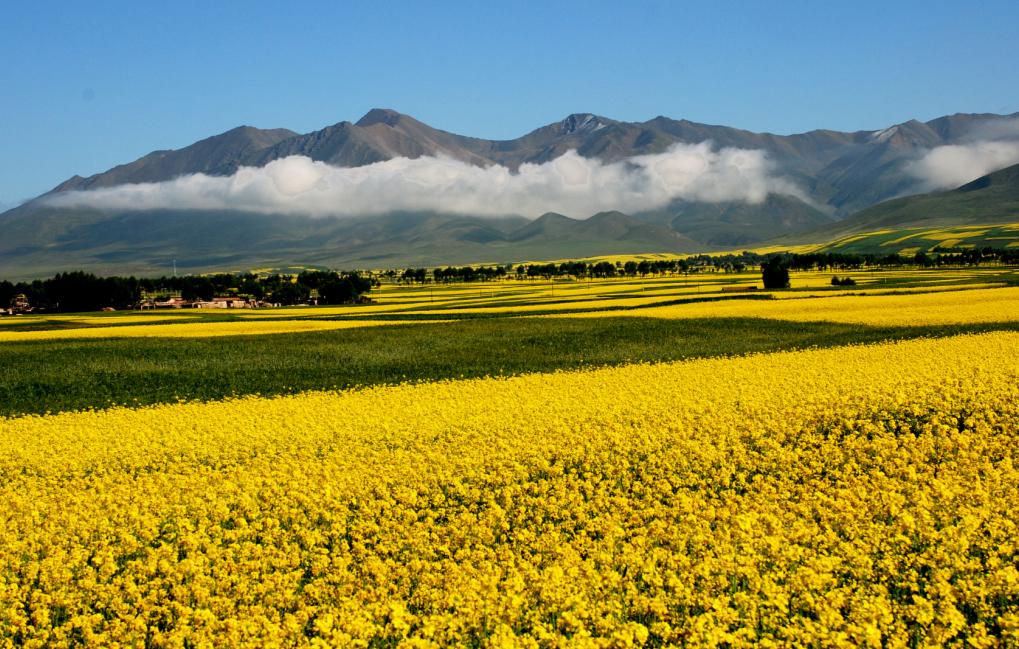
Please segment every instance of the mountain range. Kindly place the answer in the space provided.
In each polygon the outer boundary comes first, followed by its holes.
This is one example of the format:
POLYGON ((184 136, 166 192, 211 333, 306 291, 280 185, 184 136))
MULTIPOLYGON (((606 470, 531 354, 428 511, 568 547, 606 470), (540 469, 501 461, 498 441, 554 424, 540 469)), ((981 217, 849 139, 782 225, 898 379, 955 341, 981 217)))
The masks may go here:
POLYGON ((374 108, 355 123, 344 121, 310 133, 242 126, 176 150, 157 151, 93 176, 68 178, 47 194, 0 215, 0 276, 27 277, 62 269, 86 268, 100 272, 164 273, 174 259, 182 270, 241 269, 266 265, 384 266, 503 261, 656 251, 694 252, 746 246, 785 236, 841 231, 861 223, 896 220, 904 204, 917 215, 925 205, 902 197, 923 190, 910 168, 924 153, 941 146, 969 144, 980 133, 1019 123, 1019 115, 957 114, 923 122, 913 120, 876 131, 817 130, 799 134, 777 135, 659 117, 643 122, 625 122, 585 113, 572 115, 512 140, 483 140, 442 131, 396 111, 374 108), (44 198, 70 191, 87 191, 129 184, 161 182, 188 175, 229 176, 242 167, 259 167, 296 154, 337 167, 359 167, 396 158, 438 156, 481 167, 500 165, 516 172, 526 163, 543 164, 571 151, 609 164, 667 151, 676 144, 703 144, 764 152, 776 172, 800 189, 797 195, 772 193, 760 202, 675 200, 660 208, 635 213, 557 214, 487 217, 419 211, 331 218, 224 210, 55 207, 44 198), (874 217, 874 205, 890 199, 902 200, 874 217))

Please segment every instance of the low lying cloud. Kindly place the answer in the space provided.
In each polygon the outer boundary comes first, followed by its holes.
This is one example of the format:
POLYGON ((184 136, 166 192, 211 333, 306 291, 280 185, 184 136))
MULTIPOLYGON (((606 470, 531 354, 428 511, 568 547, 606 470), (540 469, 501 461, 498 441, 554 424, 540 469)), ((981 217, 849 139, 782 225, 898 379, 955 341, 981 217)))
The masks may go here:
POLYGON ((637 212, 661 207, 676 199, 712 202, 735 201, 759 203, 773 192, 807 198, 790 182, 775 175, 773 164, 762 150, 716 149, 708 142, 694 145, 676 144, 664 153, 640 156, 609 164, 570 152, 543 164, 522 164, 516 173, 502 166, 479 167, 445 157, 399 158, 355 168, 336 167, 298 155, 278 160, 261 167, 244 167, 228 178, 194 173, 167 182, 134 184, 51 195, 46 202, 56 206, 82 206, 109 209, 223 209, 318 216, 366 216, 398 211, 430 211, 481 216, 521 215, 533 218, 549 210, 580 218, 605 210, 637 212))
POLYGON ((920 181, 920 190, 952 189, 995 171, 1019 163, 1019 139, 1005 139, 1019 137, 1019 119, 998 121, 984 126, 976 133, 988 139, 978 139, 959 144, 936 147, 928 151, 921 157, 907 166, 907 171, 920 181))

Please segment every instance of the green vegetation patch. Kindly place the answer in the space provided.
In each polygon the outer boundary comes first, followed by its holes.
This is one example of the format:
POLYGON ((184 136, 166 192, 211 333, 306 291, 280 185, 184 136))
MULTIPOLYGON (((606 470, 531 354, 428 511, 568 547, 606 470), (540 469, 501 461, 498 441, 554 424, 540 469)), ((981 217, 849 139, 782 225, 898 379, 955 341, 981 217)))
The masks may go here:
POLYGON ((829 323, 803 323, 753 319, 724 319, 670 320, 632 317, 606 318, 476 319, 437 324, 422 323, 376 328, 279 335, 181 339, 147 338, 6 343, 0 349, 0 415, 65 411, 121 404, 149 404, 179 400, 207 400, 242 394, 278 395, 302 391, 410 381, 536 372, 643 361, 659 361, 840 345, 998 329, 1018 329, 1018 325, 881 328, 829 323))
POLYGON ((832 241, 821 249, 825 252, 848 254, 890 254, 895 253, 911 255, 919 251, 928 252, 989 247, 999 249, 1019 246, 1019 229, 1014 225, 973 225, 969 226, 935 228, 927 227, 887 229, 852 235, 832 241))

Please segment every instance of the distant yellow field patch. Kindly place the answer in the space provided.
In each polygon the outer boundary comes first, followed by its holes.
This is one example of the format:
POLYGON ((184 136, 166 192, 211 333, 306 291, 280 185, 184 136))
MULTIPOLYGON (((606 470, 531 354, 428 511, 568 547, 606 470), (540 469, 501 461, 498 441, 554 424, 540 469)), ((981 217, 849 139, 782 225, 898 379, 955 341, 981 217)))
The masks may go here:
POLYGON ((880 245, 883 247, 887 247, 899 244, 911 239, 922 235, 923 234, 917 231, 915 232, 910 232, 906 234, 895 239, 884 242, 880 245))
POLYGON ((553 260, 534 260, 519 262, 525 265, 534 264, 561 263, 575 261, 581 261, 592 264, 604 261, 612 262, 610 263, 633 261, 680 260, 691 256, 687 254, 669 253, 643 253, 639 254, 631 254, 609 255, 586 257, 576 257, 553 260))
POLYGON ((745 251, 761 255, 765 255, 775 253, 792 253, 801 254, 813 252, 828 244, 801 244, 797 245, 779 245, 760 247, 748 247, 733 249, 726 251, 708 253, 713 256, 718 255, 728 255, 726 254, 738 255, 745 251))
POLYGON ((904 295, 836 295, 829 297, 771 300, 732 300, 686 304, 622 311, 606 311, 595 313, 570 314, 566 317, 596 317, 610 315, 672 319, 757 317, 769 319, 818 322, 825 321, 880 326, 914 326, 1003 322, 1019 322, 1019 288, 1010 287, 904 295))
MULTIPOLYGON (((503 306, 482 306, 434 310, 423 310, 413 312, 418 314, 440 316, 444 314, 508 314, 528 312, 540 312, 544 311, 553 312, 577 310, 605 310, 613 314, 615 310, 643 306, 668 301, 668 296, 656 295, 642 297, 597 299, 556 302, 552 301, 503 306)), ((701 297, 718 297, 727 294, 719 292, 705 292, 700 294, 701 297)), ((693 293, 692 298, 699 297, 693 293)))
POLYGON ((889 234, 893 232, 892 230, 881 230, 854 234, 839 238, 836 239, 825 244, 825 247, 836 247, 841 246, 861 240, 876 236, 880 236, 885 234, 889 234))
POLYGON ((990 230, 986 229, 969 230, 961 229, 951 229, 953 230, 935 231, 931 231, 924 234, 924 238, 934 240, 941 240, 943 246, 945 241, 949 240, 970 238, 984 235, 990 230))
POLYGON ((839 289, 834 287, 829 290, 819 291, 798 291, 794 292, 776 291, 770 294, 771 298, 783 300, 795 300, 809 297, 828 298, 862 295, 889 295, 919 293, 929 293, 988 288, 997 288, 1009 286, 1003 283, 987 282, 964 285, 965 289, 958 286, 948 285, 941 286, 928 284, 908 287, 886 288, 874 283, 864 287, 859 286, 839 289))
POLYGON ((35 323, 46 322, 46 319, 28 317, 24 316, 18 316, 14 317, 0 317, 0 326, 15 325, 27 325, 35 323))
POLYGON ((388 302, 376 304, 353 306, 291 308, 248 310, 235 314, 237 318, 245 320, 272 319, 288 319, 296 317, 356 316, 383 313, 399 310, 405 310, 409 307, 422 304, 428 306, 428 300, 422 302, 388 302))
POLYGON ((144 315, 119 315, 111 316, 79 317, 72 321, 76 324, 93 325, 149 324, 182 321, 191 321, 201 318, 197 315, 172 314, 160 313, 162 314, 144 315))
POLYGON ((18 342, 65 339, 139 338, 144 337, 191 338, 296 333, 349 329, 407 323, 401 321, 361 320, 285 320, 281 321, 243 321, 205 322, 144 325, 131 325, 116 327, 103 327, 34 331, 0 331, 0 342, 18 342))
POLYGON ((855 274, 851 271, 841 271, 833 273, 829 272, 819 273, 815 272, 799 273, 795 272, 791 274, 790 280, 793 288, 811 288, 830 287, 833 276, 843 277, 848 275, 861 284, 867 284, 876 281, 875 277, 864 274, 855 274))
POLYGON ((126 315, 92 316, 69 315, 27 316, 9 317, 0 319, 0 324, 6 325, 11 324, 34 324, 53 323, 87 326, 100 325, 139 324, 146 323, 150 324, 170 322, 185 320, 190 321, 196 319, 200 316, 170 314, 165 312, 151 315, 126 315))

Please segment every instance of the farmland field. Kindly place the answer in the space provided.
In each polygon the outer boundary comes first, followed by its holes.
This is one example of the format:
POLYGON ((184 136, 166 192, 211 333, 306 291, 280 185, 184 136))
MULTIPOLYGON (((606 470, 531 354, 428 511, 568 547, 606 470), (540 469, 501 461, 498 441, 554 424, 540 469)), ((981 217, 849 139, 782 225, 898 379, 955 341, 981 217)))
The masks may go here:
POLYGON ((366 306, 22 316, 0 319, 0 643, 22 646, 577 646, 1017 646, 1019 632, 1019 274, 1007 266, 929 270, 853 270, 854 287, 833 287, 830 272, 793 273, 789 290, 763 291, 758 273, 701 273, 582 281, 508 280, 468 284, 382 285, 366 306))
POLYGON ((878 251, 898 253, 904 255, 912 255, 918 252, 935 252, 946 249, 968 249, 984 247, 1005 248, 1014 248, 1019 246, 1019 227, 1015 224, 948 226, 938 228, 922 227, 877 230, 849 235, 825 244, 823 248, 828 251, 844 253, 873 252, 878 251))

